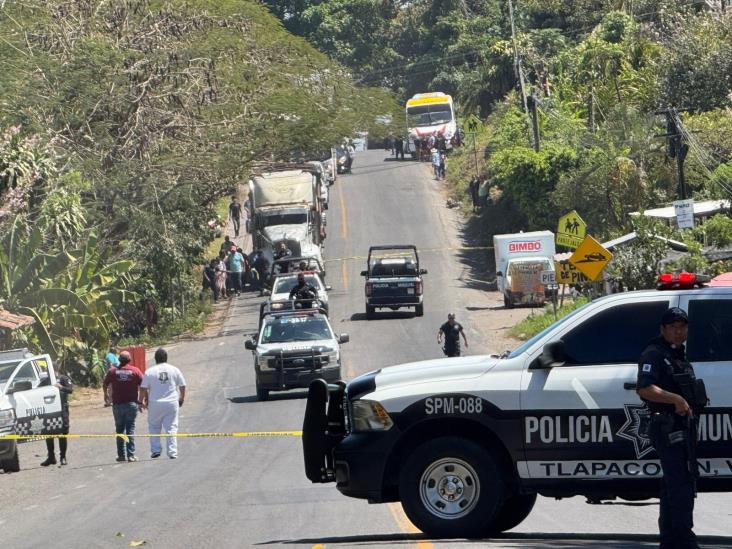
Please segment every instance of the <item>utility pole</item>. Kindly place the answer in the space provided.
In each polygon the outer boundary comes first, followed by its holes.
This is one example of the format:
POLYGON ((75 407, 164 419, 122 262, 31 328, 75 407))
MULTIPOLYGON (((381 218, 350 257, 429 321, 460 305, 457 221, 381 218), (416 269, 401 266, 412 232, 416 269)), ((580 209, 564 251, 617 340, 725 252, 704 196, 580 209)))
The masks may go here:
POLYGON ((540 149, 540 145, 539 124, 538 119, 537 98, 533 90, 531 94, 527 98, 527 104, 531 115, 531 119, 533 132, 533 146, 534 150, 538 152, 540 149))
POLYGON ((509 13, 514 57, 514 67, 519 83, 524 112, 527 112, 528 107, 522 68, 521 67, 521 62, 518 51, 515 33, 514 13, 512 0, 508 0, 509 13))
POLYGON ((657 137, 665 137, 667 140, 667 156, 676 160, 676 169, 678 189, 680 199, 683 200, 687 198, 687 194, 684 171, 684 164, 689 148, 688 144, 684 143, 681 131, 677 124, 678 116, 678 112, 675 107, 671 106, 666 109, 657 111, 656 114, 663 114, 666 118, 666 134, 657 135, 657 137))

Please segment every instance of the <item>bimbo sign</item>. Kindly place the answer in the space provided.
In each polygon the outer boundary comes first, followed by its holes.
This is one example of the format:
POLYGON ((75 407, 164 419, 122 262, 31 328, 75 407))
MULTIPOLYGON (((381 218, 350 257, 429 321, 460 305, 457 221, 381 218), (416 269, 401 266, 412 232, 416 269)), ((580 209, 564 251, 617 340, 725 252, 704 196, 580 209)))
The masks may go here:
POLYGON ((508 253, 527 252, 540 252, 542 249, 542 243, 538 240, 532 240, 528 241, 513 241, 509 242, 508 249, 508 253))

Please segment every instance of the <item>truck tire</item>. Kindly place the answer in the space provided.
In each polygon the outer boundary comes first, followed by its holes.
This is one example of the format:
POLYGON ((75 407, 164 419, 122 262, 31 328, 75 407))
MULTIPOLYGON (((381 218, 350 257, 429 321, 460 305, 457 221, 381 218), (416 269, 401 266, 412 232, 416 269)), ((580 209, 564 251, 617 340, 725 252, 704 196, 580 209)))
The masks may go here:
POLYGON ((256 386, 256 392, 257 400, 260 401, 267 401, 269 397, 269 390, 261 387, 258 383, 256 386))
POLYGON ((420 317, 424 315, 424 311, 423 304, 420 304, 415 307, 415 316, 420 317))
POLYGON ((509 296, 504 295, 504 305, 506 309, 511 309, 513 308, 513 304, 509 296))
POLYGON ((476 538, 492 531, 504 498, 504 488, 499 467, 490 452, 471 440, 459 437, 441 437, 424 443, 416 448, 407 460, 400 474, 399 485, 399 495, 404 511, 413 524, 430 537, 441 538, 476 538))
POLYGON ((494 522, 493 533, 499 533, 504 532, 512 529, 517 526, 527 518, 533 508, 537 498, 537 494, 516 494, 507 499, 503 504, 494 522))
POLYGON ((366 318, 368 319, 372 319, 375 313, 376 309, 374 306, 372 306, 366 305, 366 318))
POLYGON ((7 473, 20 472, 20 467, 18 450, 16 445, 14 453, 11 457, 7 459, 0 462, 0 467, 7 473))

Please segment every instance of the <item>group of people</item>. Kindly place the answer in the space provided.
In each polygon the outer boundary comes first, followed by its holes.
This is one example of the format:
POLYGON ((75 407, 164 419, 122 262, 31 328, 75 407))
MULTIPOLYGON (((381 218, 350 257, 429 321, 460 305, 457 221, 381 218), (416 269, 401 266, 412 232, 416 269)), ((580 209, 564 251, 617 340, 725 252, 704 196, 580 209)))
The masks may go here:
MULTIPOLYGON (((117 462, 136 462, 135 428, 138 412, 148 411, 148 427, 150 435, 167 435, 166 454, 171 459, 177 459, 177 437, 179 410, 186 398, 186 381, 180 370, 167 362, 168 356, 166 349, 160 348, 155 352, 155 365, 143 372, 132 363, 132 357, 129 351, 123 351, 118 354, 116 348, 112 346, 104 360, 106 371, 103 383, 104 406, 112 406, 115 428, 116 438, 117 462)), ((47 457, 41 464, 44 468, 56 464, 67 465, 68 437, 46 437, 47 457), (55 458, 55 438, 59 438, 59 462, 55 458)), ((73 391, 73 383, 69 377, 61 374, 55 386, 59 389, 62 408, 62 424, 61 435, 68 435, 70 426, 69 396, 73 391)), ((151 458, 159 458, 162 452, 160 436, 151 436, 150 440, 151 458)))
POLYGON ((395 157, 397 160, 404 159, 404 139, 399 136, 392 136, 387 137, 386 142, 386 149, 391 151, 391 155, 395 157))
POLYGON ((483 176, 476 176, 478 175, 472 177, 468 185, 468 191, 470 195, 472 203, 473 213, 481 211, 483 207, 490 205, 492 202, 489 191, 489 184, 487 178, 483 176))
POLYGON ((202 293, 209 291, 214 302, 233 294, 239 296, 243 290, 248 280, 251 266, 251 258, 226 235, 217 258, 212 258, 202 271, 202 293))
MULTIPOLYGON (((112 405, 116 435, 122 435, 116 438, 117 462, 136 462, 135 427, 138 413, 148 411, 148 428, 151 435, 167 434, 166 454, 171 460, 178 457, 176 436, 178 429, 179 408, 183 406, 186 395, 186 381, 181 371, 176 367, 168 363, 168 355, 166 349, 160 348, 155 351, 155 366, 148 369, 144 373, 132 363, 132 355, 127 351, 122 351, 119 355, 117 365, 109 368, 103 382, 105 405, 112 405)), ((162 450, 160 437, 154 435, 150 440, 151 459, 161 457, 162 450)))
POLYGON ((435 178, 435 179, 440 180, 444 180, 446 173, 447 161, 447 157, 445 152, 440 150, 436 148, 431 148, 431 161, 435 178))

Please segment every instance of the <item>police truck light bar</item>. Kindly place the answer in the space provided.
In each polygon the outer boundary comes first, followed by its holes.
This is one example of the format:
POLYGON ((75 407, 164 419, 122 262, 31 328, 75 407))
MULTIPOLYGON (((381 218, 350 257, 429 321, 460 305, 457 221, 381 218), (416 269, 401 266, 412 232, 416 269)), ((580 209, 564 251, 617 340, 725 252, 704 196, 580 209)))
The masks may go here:
POLYGON ((658 276, 657 283, 657 289, 662 290, 691 289, 697 286, 701 286, 711 280, 711 276, 703 275, 682 271, 678 273, 664 273, 658 276))

